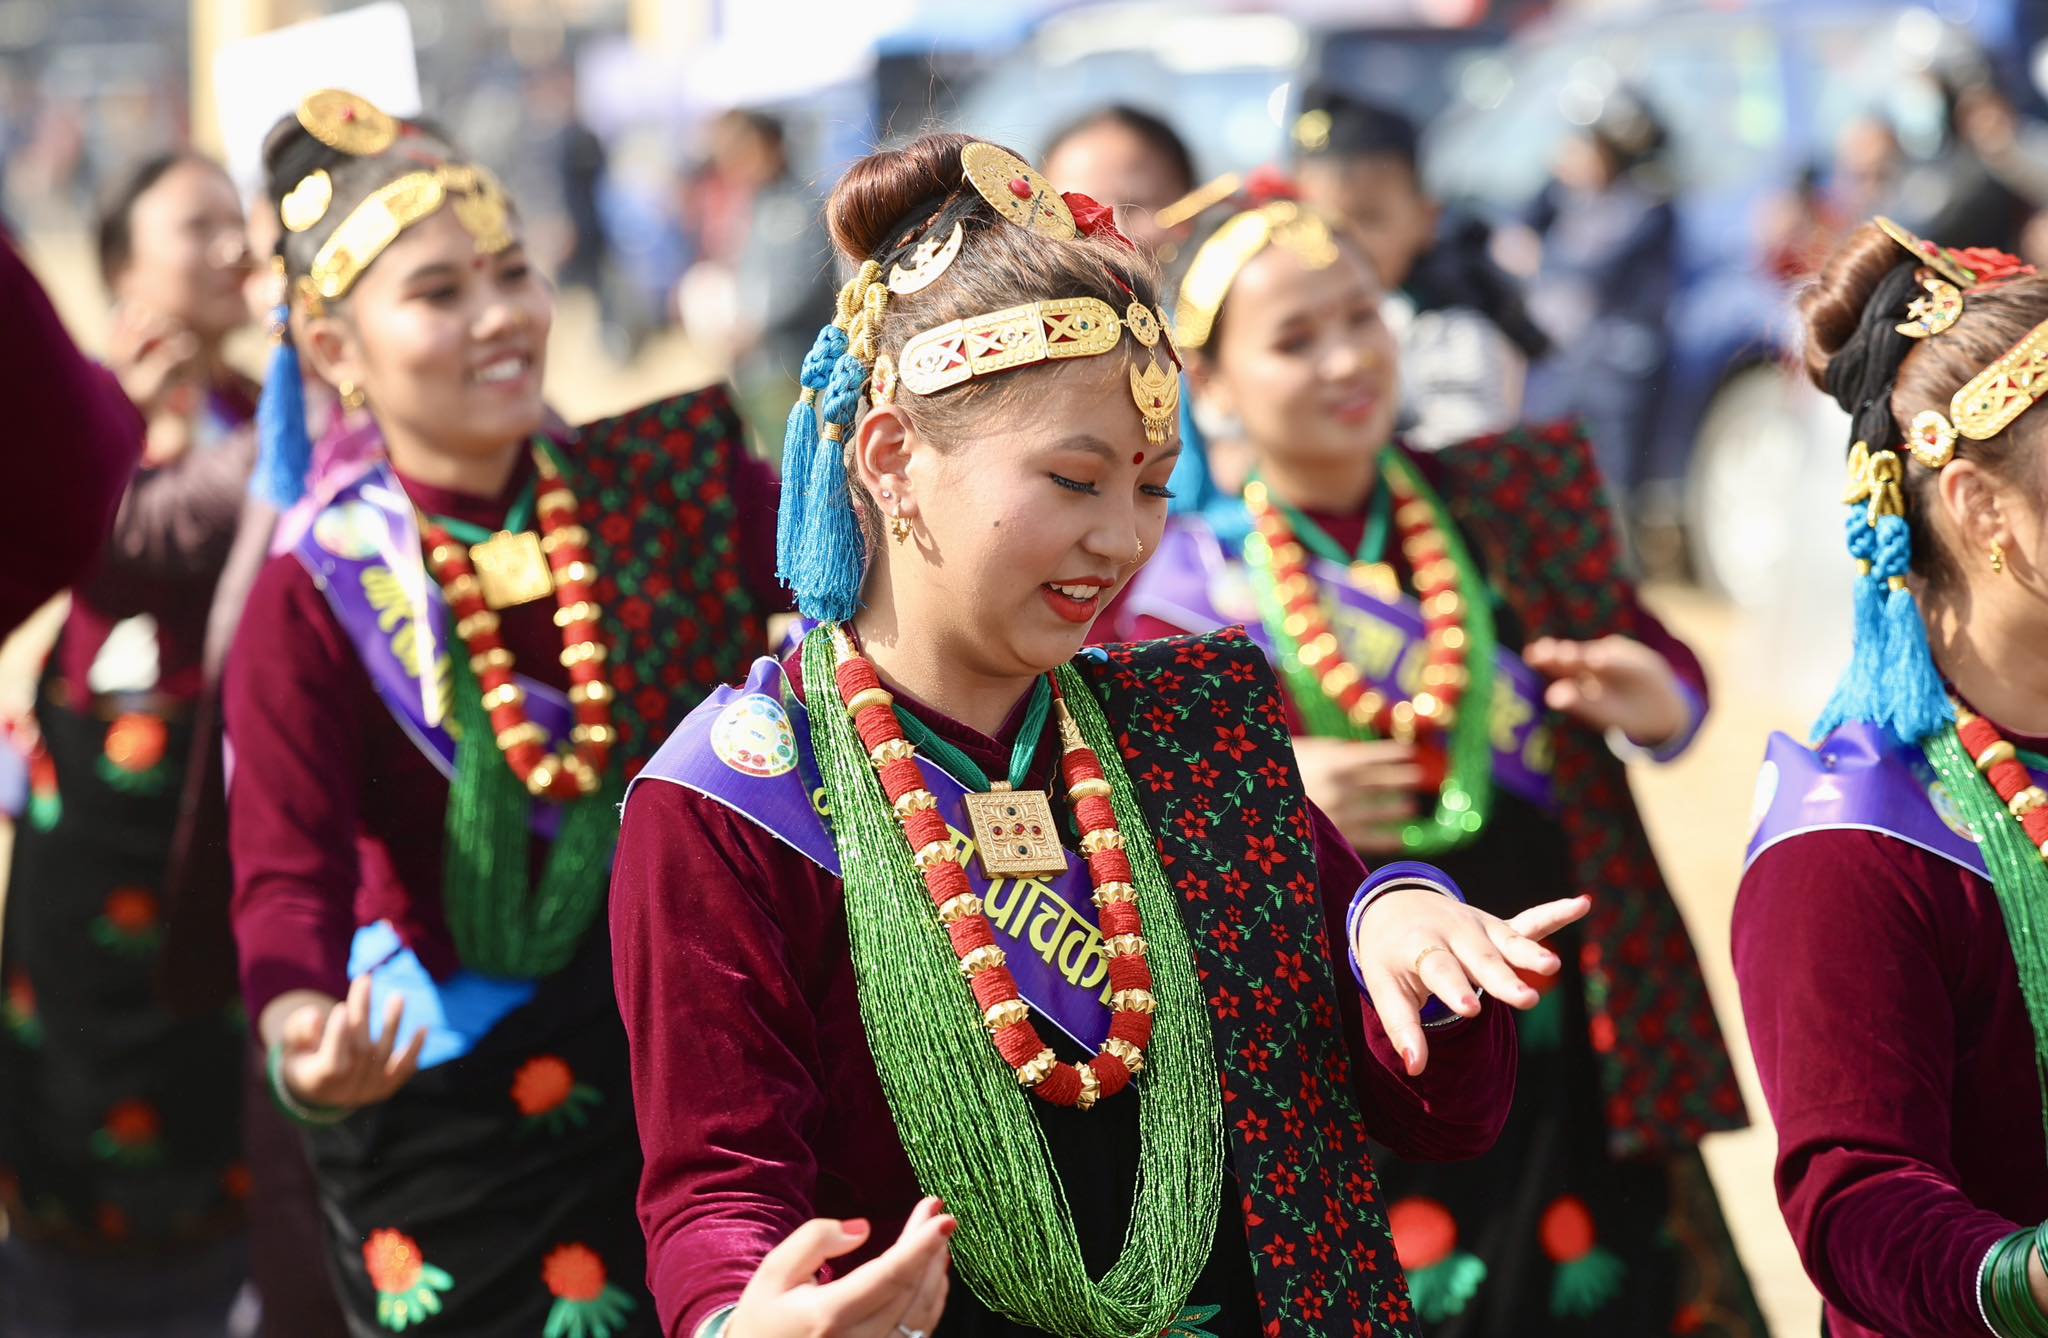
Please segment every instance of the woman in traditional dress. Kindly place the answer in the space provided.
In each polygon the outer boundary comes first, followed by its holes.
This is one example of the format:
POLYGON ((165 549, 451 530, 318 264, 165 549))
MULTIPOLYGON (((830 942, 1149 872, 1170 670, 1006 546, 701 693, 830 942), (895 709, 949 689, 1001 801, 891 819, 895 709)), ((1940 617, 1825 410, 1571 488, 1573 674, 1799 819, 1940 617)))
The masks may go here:
MULTIPOLYGON (((0 1201, 11 1227, 0 1253, 0 1332, 221 1334, 245 1275, 238 1078, 243 1029, 239 1009, 176 1019, 159 1006, 154 987, 163 932, 163 889, 190 749, 207 609, 231 541, 255 452, 255 387, 227 365, 223 344, 248 319, 240 288, 249 266, 238 194, 215 162, 179 153, 147 161, 125 177, 99 222, 99 263, 117 304, 109 365, 138 414, 147 449, 98 558, 80 581, 37 691, 30 738, 30 796, 15 829, 0 984, 0 1201)), ((31 406, 65 384, 54 380, 27 390, 31 406)), ((70 450, 62 433, 35 445, 40 454, 70 450)), ((90 415, 90 404, 70 400, 67 413, 90 415)))
POLYGON ((1178 378, 1151 267, 1086 196, 1062 196, 1006 150, 959 135, 934 135, 858 162, 832 195, 828 221, 853 275, 806 365, 807 396, 789 422, 780 567, 815 627, 799 652, 706 701, 664 747, 629 797, 611 907, 647 1169, 640 1200, 655 1295, 669 1335, 896 1334, 1220 1335, 1414 1331, 1364 1144, 1366 1129, 1418 1156, 1470 1156, 1490 1143, 1513 1078, 1511 1006, 1538 997, 1514 972, 1557 968, 1537 940, 1586 909, 1567 899, 1504 921, 1467 909, 1429 866, 1395 865, 1372 879, 1300 791, 1272 678, 1253 648, 1232 634, 1081 654, 1090 623, 1161 533, 1174 460, 1178 378))
POLYGON ((1775 1180, 1781 1207, 1835 1337, 2048 1334, 2048 1280, 2043 1273, 2048 1167, 2041 1074, 2048 1069, 2048 836, 2048 687, 2040 668, 2048 634, 2048 531, 2044 526, 2040 359, 2048 342, 2048 282, 2001 253, 1936 247, 1879 218, 1848 237, 1802 300, 1811 378, 1853 416, 1846 540, 1859 566, 1854 657, 1808 748, 1775 736, 1758 790, 1758 820, 1733 916, 1734 959, 1750 1036, 1779 1139, 1775 1180))
POLYGON ((1205 416, 1238 422, 1254 453, 1254 481, 1175 525, 1118 610, 1115 636, 1153 636, 1244 623, 1280 673, 1305 790, 1359 852, 1437 859, 1479 906, 1498 913, 1530 896, 1596 895, 1592 917, 1564 940, 1565 967, 1522 1023, 1522 1068, 1511 1119, 1491 1155, 1459 1166, 1381 1159, 1397 1240, 1429 1332, 1454 1335, 1707 1333, 1763 1334, 1695 1145, 1702 1133, 1741 1123, 1741 1106, 1692 948, 1651 853, 1610 740, 1666 758, 1686 747, 1704 711, 1705 685, 1697 660, 1642 608, 1618 570, 1589 451, 1570 431, 1514 432, 1423 456, 1394 438, 1400 366, 1380 309, 1383 291, 1360 244, 1312 210, 1274 198, 1228 217, 1199 248, 1182 282, 1175 326, 1205 416))
POLYGON ((299 357, 374 423, 382 447, 353 480, 329 479, 301 536, 258 577, 230 657, 225 690, 236 930, 245 997, 268 1048, 274 1096, 303 1124, 330 1231, 333 1267, 352 1330, 612 1337, 655 1330, 631 1202, 640 1166, 602 914, 622 783, 708 687, 739 672, 777 599, 768 544, 773 480, 747 457, 723 392, 689 394, 557 438, 545 433, 540 378, 553 305, 494 178, 433 136, 343 92, 314 93, 271 134, 266 156, 292 307, 288 339, 266 387, 265 487, 286 503, 311 454, 295 405, 299 357))

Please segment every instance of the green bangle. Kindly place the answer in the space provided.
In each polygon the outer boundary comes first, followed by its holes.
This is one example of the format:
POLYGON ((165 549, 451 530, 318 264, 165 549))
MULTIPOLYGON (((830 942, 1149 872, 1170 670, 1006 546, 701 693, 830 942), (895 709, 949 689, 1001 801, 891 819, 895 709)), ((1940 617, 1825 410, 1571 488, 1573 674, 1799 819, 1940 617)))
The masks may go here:
POLYGON ((266 1059, 267 1087, 274 1103, 282 1113, 295 1122, 305 1126, 319 1127, 336 1124, 347 1118, 351 1112, 345 1108, 313 1105, 300 1101, 291 1094, 283 1077, 283 1044, 280 1039, 269 1046, 266 1059))

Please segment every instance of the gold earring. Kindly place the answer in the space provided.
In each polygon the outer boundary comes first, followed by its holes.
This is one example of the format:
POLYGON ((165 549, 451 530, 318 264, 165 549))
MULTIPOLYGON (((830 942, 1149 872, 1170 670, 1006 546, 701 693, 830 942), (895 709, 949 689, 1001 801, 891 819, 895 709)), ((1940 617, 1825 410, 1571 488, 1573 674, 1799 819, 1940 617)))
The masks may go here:
POLYGON ((909 538, 911 533, 911 527, 908 521, 899 514, 892 516, 889 526, 892 538, 896 543, 900 544, 909 538))
POLYGON ((2002 543, 1994 542, 1989 551, 1989 561, 1994 574, 2003 575, 2005 570, 2006 558, 2002 543))
POLYGON ((366 394, 352 382, 343 381, 338 387, 339 395, 344 407, 353 410, 362 408, 366 401, 366 394))

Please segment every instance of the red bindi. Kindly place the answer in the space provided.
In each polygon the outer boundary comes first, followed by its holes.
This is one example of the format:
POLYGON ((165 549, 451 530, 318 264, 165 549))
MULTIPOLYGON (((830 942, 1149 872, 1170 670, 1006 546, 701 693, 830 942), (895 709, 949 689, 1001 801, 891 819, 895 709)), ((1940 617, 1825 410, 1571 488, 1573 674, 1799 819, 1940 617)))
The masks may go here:
POLYGON ((1146 457, 1145 452, 1141 451, 1134 454, 1133 461, 1134 465, 1142 465, 1146 457))
POLYGON ((472 262, 472 266, 474 270, 481 272, 487 267, 489 260, 487 256, 479 254, 473 257, 472 262))

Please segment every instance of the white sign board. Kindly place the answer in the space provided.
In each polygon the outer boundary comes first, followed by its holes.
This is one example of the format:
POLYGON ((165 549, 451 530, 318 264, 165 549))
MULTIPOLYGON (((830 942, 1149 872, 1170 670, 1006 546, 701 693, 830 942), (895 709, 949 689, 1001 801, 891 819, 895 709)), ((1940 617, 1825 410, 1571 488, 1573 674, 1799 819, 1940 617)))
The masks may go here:
POLYGON ((262 143, 272 127, 308 93, 330 87, 356 92, 395 116, 414 117, 423 110, 410 17, 399 0, 382 0, 360 8, 330 15, 223 45, 215 55, 213 77, 223 147, 231 176, 245 191, 260 188, 262 143))

